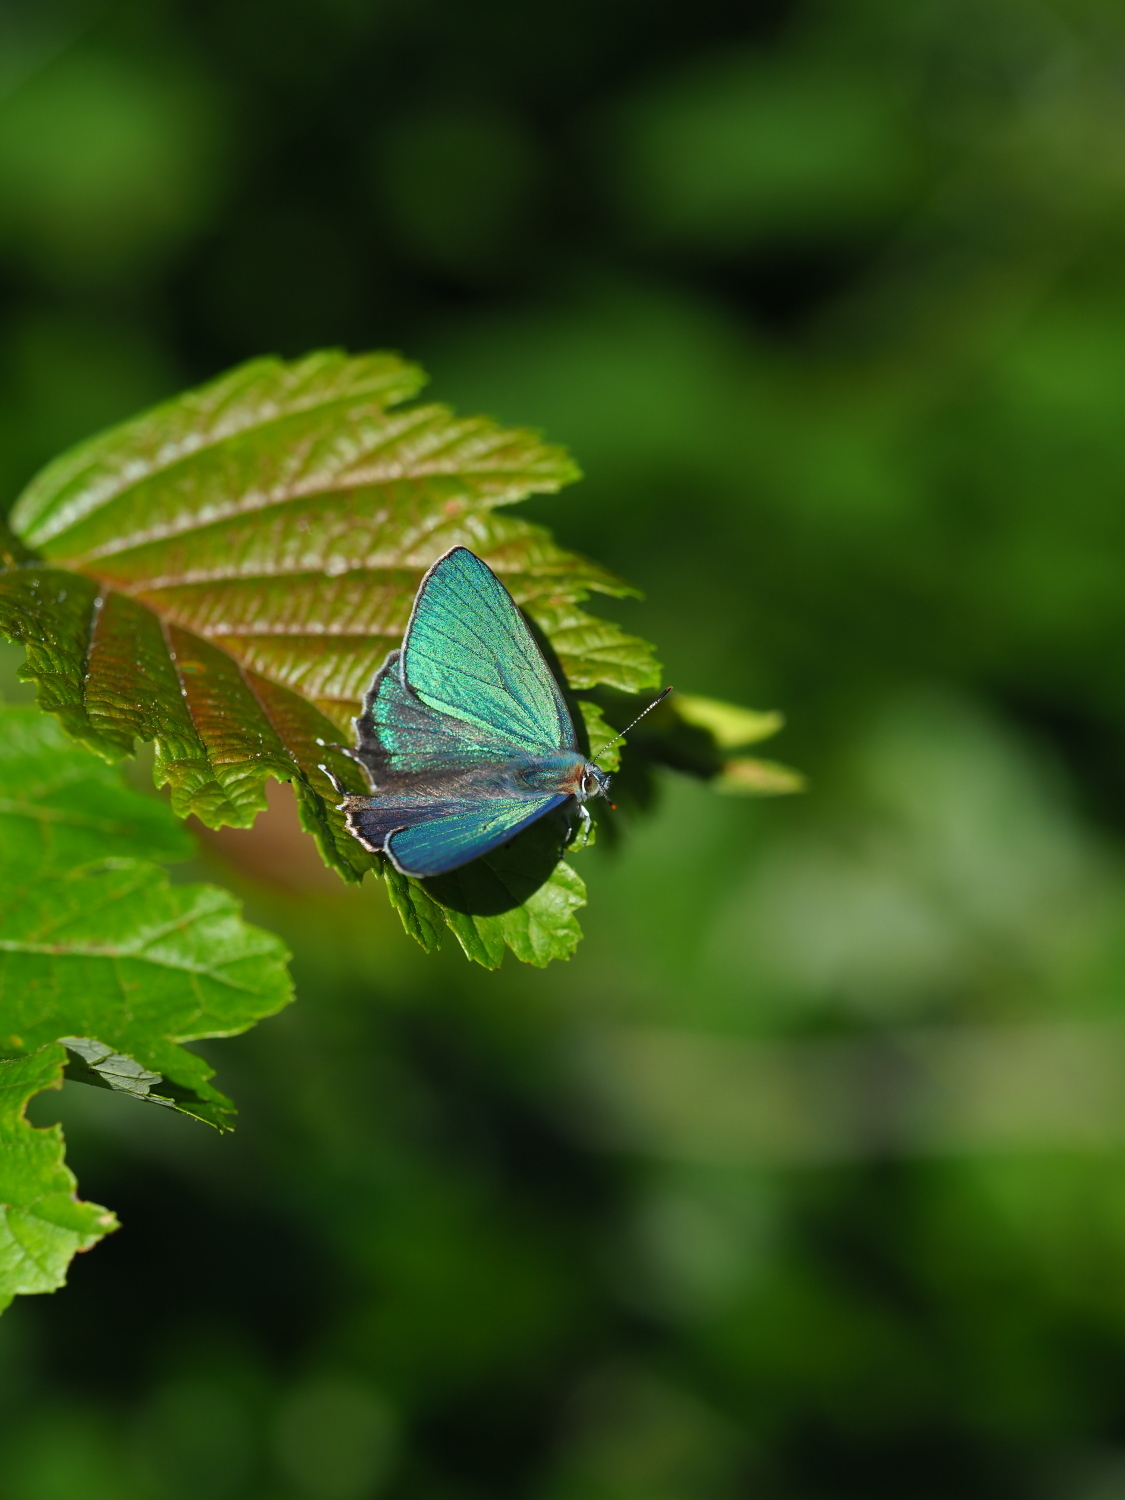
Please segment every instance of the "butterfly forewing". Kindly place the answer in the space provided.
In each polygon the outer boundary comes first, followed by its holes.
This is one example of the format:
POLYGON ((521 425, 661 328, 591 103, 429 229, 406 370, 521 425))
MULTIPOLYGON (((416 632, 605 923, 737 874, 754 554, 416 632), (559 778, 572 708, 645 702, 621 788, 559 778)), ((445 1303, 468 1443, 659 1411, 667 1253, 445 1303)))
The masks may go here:
POLYGON ((403 647, 403 673, 407 686, 428 706, 497 736, 514 751, 576 750, 577 742, 569 711, 539 647, 506 589, 480 559, 460 546, 435 563, 419 590, 403 647))
POLYGON ((443 776, 506 760, 512 755, 512 745, 496 732, 434 710, 401 683, 400 651, 390 655, 369 693, 364 712, 357 721, 361 753, 377 781, 404 776, 443 776))

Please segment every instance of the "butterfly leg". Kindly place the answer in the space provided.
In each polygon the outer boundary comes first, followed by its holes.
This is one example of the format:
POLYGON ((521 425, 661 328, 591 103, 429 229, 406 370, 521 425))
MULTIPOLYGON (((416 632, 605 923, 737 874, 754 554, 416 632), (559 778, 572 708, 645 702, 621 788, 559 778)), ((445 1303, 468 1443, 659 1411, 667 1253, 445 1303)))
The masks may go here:
POLYGON ((577 802, 578 825, 577 829, 568 819, 568 832, 564 850, 575 844, 576 836, 581 833, 582 842, 576 846, 579 848, 584 847, 588 841, 592 824, 591 815, 584 801, 577 802))

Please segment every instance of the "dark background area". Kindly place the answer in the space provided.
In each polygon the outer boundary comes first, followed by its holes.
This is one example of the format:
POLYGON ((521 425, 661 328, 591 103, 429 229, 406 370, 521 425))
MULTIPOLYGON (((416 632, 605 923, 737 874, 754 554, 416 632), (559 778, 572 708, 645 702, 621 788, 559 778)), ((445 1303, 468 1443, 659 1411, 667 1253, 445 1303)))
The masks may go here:
POLYGON ((537 427, 574 450, 588 479, 526 510, 646 589, 646 602, 607 606, 658 644, 676 686, 788 714, 776 753, 811 775, 806 798, 747 804, 669 777, 655 813, 575 861, 591 894, 579 957, 549 970, 473 971, 454 950, 426 960, 397 927, 380 889, 346 892, 295 834, 285 794, 255 832, 208 841, 194 873, 229 882, 294 949, 299 1003, 249 1036, 207 1049, 242 1113, 234 1138, 71 1084, 37 1116, 60 1113, 84 1195, 115 1207, 126 1227, 75 1265, 65 1293, 20 1301, 0 1320, 0 1495, 10 1500, 830 1500, 1121 1500, 1125 1495, 1125 423, 1125 16, 1099 0, 858 0, 852 4, 295 0, 66 5, 0 3, 0 491, 6 499, 65 445, 248 356, 393 346, 428 365, 437 398, 537 427))

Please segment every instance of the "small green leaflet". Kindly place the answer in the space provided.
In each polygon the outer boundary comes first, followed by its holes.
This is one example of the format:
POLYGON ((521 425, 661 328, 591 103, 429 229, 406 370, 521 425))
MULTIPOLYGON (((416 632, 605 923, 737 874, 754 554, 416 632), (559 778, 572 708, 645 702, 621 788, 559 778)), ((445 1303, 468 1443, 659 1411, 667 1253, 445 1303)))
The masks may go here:
POLYGON ((621 742, 613 743, 618 732, 608 723, 601 707, 597 703, 587 700, 579 700, 578 704, 587 732, 591 757, 596 757, 603 770, 613 773, 618 770, 621 760, 621 742))
MULTIPOLYGON (((736 750, 770 737, 784 727, 784 716, 775 711, 759 712, 705 697, 678 695, 675 701, 675 711, 682 723, 707 732, 718 752, 736 750)), ((724 756, 721 767, 711 780, 714 789, 723 794, 741 796, 777 796, 803 791, 806 786, 805 777, 799 772, 781 763, 744 756, 724 756)))
POLYGON ((755 711, 714 699, 686 694, 677 694, 674 708, 684 722, 708 731, 718 747, 725 750, 740 748, 772 736, 784 726, 784 717, 776 711, 765 712, 755 711))
MULTIPOLYGON (((591 592, 621 597, 635 591, 598 565, 557 547, 546 530, 505 514, 505 508, 533 493, 553 492, 579 476, 568 455, 533 434, 409 401, 425 380, 418 368, 389 353, 352 357, 329 351, 292 362, 258 359, 74 449, 44 469, 14 505, 9 541, 0 540, 0 631, 27 647, 26 675, 37 682, 40 706, 56 714, 69 732, 110 760, 131 752, 137 739, 155 741, 157 783, 169 785, 174 809, 213 825, 248 826, 264 806, 266 778, 293 781, 305 827, 315 836, 326 861, 348 881, 382 865, 345 831, 323 764, 354 792, 366 791, 355 766, 333 746, 352 739, 351 721, 378 665, 402 637, 419 580, 432 561, 459 542, 483 557, 549 639, 571 687, 639 692, 659 680, 651 647, 580 607, 591 592)), ((525 931, 538 926, 530 916, 505 924, 517 952, 544 951, 525 931)), ((465 922, 431 899, 431 917, 465 938, 465 922)), ((569 916, 557 952, 570 951, 572 920, 569 916)), ((558 882, 576 892, 573 873, 558 882)))
POLYGON ((76 1200, 58 1130, 34 1130, 23 1117, 27 1100, 42 1089, 57 1086, 68 1062, 73 1076, 193 1115, 228 1130, 234 1106, 211 1083, 211 1066, 183 1044, 198 1038, 234 1035, 285 1005, 292 995, 281 941, 241 920, 233 897, 211 886, 172 886, 153 860, 179 859, 191 852, 192 844, 165 804, 127 788, 118 773, 66 738, 54 720, 31 708, 2 707, 0 711, 0 1306, 18 1292, 49 1290, 61 1283, 68 1258, 115 1226, 111 1213, 76 1200))
POLYGON ((118 1226, 114 1214, 98 1205, 77 1200, 75 1179, 65 1164, 61 1128, 35 1129, 23 1115, 30 1099, 42 1090, 60 1087, 67 1054, 61 1045, 49 1044, 27 1057, 0 1059, 0 1312, 18 1295, 52 1291, 64 1284, 66 1269, 74 1254, 89 1248, 118 1226))

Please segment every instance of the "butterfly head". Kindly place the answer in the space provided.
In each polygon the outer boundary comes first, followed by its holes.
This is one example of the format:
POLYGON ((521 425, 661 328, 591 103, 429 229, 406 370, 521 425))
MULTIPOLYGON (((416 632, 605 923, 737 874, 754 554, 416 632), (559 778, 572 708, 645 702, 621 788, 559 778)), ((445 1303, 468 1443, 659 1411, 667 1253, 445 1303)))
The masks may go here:
POLYGON ((599 795, 608 798, 611 776, 592 762, 588 762, 583 766, 580 785, 580 796, 583 801, 599 795))

